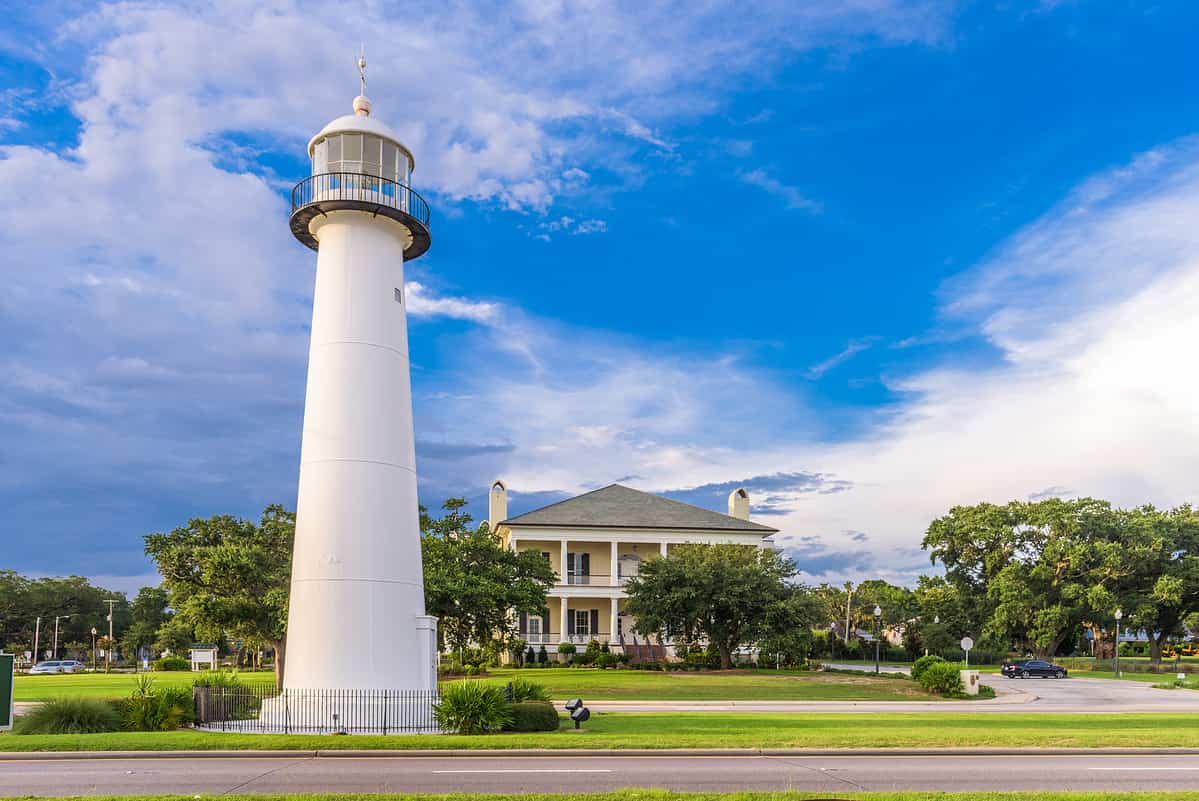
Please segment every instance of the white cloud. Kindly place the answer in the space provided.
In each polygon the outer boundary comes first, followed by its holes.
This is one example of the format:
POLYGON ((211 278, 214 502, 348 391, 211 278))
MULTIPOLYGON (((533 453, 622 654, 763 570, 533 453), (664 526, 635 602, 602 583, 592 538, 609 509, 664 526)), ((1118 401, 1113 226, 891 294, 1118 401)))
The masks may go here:
POLYGON ((405 283, 405 298, 409 313, 414 317, 445 317, 482 323, 492 323, 500 313, 499 304, 452 297, 438 297, 432 294, 419 282, 410 281, 405 283))
POLYGON ((783 183, 760 168, 749 171, 742 171, 737 173, 737 177, 746 184, 760 188, 770 194, 781 198, 789 209, 800 209, 812 212, 818 212, 822 210, 822 204, 806 197, 798 187, 783 183))
MULTIPOLYGON (((99 515, 115 524, 90 569, 121 574, 146 527, 175 523, 180 507, 200 513, 228 506, 231 497, 251 506, 287 498, 293 491, 312 279, 312 257, 287 232, 283 176, 258 159, 298 172, 307 137, 347 107, 357 88, 353 59, 364 30, 376 114, 394 126, 418 158, 415 183, 447 204, 465 198, 557 219, 572 216, 574 233, 601 232, 606 222, 579 214, 549 213, 560 193, 588 191, 590 173, 627 171, 630 153, 669 147, 674 125, 717 109, 738 86, 772 71, 798 50, 815 47, 854 50, 866 42, 938 42, 948 15, 943 7, 874 0, 844 4, 769 2, 731 19, 720 4, 514 4, 496 12, 448 2, 403 9, 217 0, 204 3, 117 3, 75 6, 85 15, 64 21, 61 8, 38 8, 23 20, 30 28, 0 35, 5 50, 40 64, 52 76, 48 90, 8 92, 0 112, 8 129, 37 112, 68 112, 79 122, 78 139, 67 150, 0 145, 0 249, 0 334, 7 346, 0 372, 0 420, 10 469, 0 472, 8 511, 40 522, 56 552, 78 553, 99 515), (59 497, 62 485, 80 488, 71 503, 59 497)), ((587 337, 604 345, 598 354, 578 354, 519 316, 486 301, 434 295, 421 285, 407 288, 414 317, 438 315, 479 322, 512 365, 498 410, 545 413, 527 442, 534 453, 559 449, 570 403, 601 420, 622 408, 636 424, 615 426, 614 442, 634 443, 654 465, 687 464, 736 426, 716 425, 701 444, 690 433, 759 386, 717 359, 663 366, 636 345, 612 346, 602 333, 587 337), (652 388, 664 375, 681 389, 664 400, 652 388), (522 407, 519 393, 544 387, 549 394, 522 407)), ((786 403, 768 390, 751 403, 756 414, 786 403)), ((615 451, 600 461, 613 467, 625 458, 615 451)), ((490 399, 491 387, 476 385, 473 394, 490 399)))
MULTIPOLYGON (((515 445, 500 466, 513 490, 575 490, 633 473, 643 488, 663 490, 779 473, 817 473, 837 476, 853 485, 842 493, 790 495, 793 512, 767 520, 784 531, 776 539, 819 570, 808 579, 881 578, 906 581, 929 566, 918 545, 929 522, 954 505, 1063 494, 1100 496, 1121 504, 1197 502, 1193 477, 1199 473, 1199 373, 1191 368, 1199 325, 1199 188, 1199 145, 1187 141, 1099 177, 997 249, 996 254, 946 287, 945 312, 989 339, 1002 358, 994 363, 948 362, 894 382, 905 401, 858 439, 827 443, 818 436, 820 416, 770 376, 717 353, 706 359, 686 358, 587 331, 556 332, 548 323, 524 320, 518 330, 495 329, 495 338, 519 338, 537 358, 523 363, 488 362, 484 346, 474 356, 493 368, 469 371, 486 400, 470 423, 515 445)), ((469 412, 450 406, 443 426, 469 412)))
POLYGON ((833 356, 809 368, 805 373, 809 378, 818 379, 829 371, 850 359, 855 355, 871 347, 874 341, 872 338, 867 338, 850 341, 845 348, 833 356))

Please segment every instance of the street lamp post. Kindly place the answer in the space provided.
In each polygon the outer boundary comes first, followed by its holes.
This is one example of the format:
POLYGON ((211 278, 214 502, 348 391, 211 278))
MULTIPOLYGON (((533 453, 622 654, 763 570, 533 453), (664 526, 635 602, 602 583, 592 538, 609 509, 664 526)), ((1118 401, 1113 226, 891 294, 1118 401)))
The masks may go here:
POLYGON ((96 643, 97 629, 93 626, 90 631, 92 638, 92 651, 93 673, 95 673, 97 669, 97 660, 96 643))
POLYGON ((882 609, 876 605, 873 611, 875 622, 875 673, 877 676, 880 672, 879 640, 881 619, 882 609))
POLYGON ((830 635, 829 639, 830 649, 830 661, 835 661, 836 628, 837 627, 835 622, 830 624, 829 631, 830 635))
POLYGON ((1119 638, 1120 622, 1123 616, 1122 609, 1117 609, 1114 615, 1116 622, 1114 661, 1114 676, 1119 679, 1119 652, 1120 642, 1119 638))
POLYGON ((102 601, 108 605, 107 623, 108 621, 108 638, 106 650, 106 673, 109 673, 111 668, 111 657, 114 640, 113 633, 113 606, 117 601, 113 599, 102 601))

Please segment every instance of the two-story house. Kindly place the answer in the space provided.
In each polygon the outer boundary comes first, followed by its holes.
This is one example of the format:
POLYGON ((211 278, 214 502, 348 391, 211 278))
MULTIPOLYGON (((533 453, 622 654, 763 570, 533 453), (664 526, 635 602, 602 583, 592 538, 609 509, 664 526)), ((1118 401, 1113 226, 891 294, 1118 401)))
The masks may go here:
POLYGON ((521 614, 519 625, 521 636, 531 644, 585 643, 592 639, 607 643, 618 653, 623 645, 646 641, 633 631, 633 621, 624 613, 625 581, 637 575, 643 561, 668 554, 671 548, 683 543, 730 543, 763 546, 763 540, 778 530, 749 520, 749 494, 741 487, 728 496, 728 515, 615 484, 509 518, 506 485, 497 479, 490 488, 489 522, 507 548, 540 551, 559 574, 557 583, 548 594, 548 608, 542 616, 521 614))

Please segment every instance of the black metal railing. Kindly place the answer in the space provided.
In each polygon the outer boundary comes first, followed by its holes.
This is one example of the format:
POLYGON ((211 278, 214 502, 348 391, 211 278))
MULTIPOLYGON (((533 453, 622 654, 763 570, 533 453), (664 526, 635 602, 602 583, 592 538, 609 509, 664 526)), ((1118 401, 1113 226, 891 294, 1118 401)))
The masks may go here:
POLYGON ((430 220, 430 212, 428 204, 417 192, 401 182, 366 174, 349 172, 336 172, 312 175, 297 183, 291 193, 291 214, 306 206, 324 201, 353 201, 396 209, 405 213, 419 221, 427 228, 430 220))
POLYGON ((275 690, 273 686, 215 687, 194 686, 193 695, 196 727, 210 730, 267 733, 346 734, 396 734, 438 731, 432 707, 440 699, 436 690, 341 690, 295 689, 275 690))

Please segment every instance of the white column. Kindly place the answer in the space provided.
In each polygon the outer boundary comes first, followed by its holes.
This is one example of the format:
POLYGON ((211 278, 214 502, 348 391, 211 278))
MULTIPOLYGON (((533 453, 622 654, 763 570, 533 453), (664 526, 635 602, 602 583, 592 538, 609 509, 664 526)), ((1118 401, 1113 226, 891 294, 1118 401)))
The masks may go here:
POLYGON ((613 586, 619 586, 620 582, 618 576, 618 568, 619 542, 613 541, 610 545, 611 549, 610 572, 610 584, 613 586))
MULTIPOLYGON (((567 551, 568 547, 568 539, 560 539, 560 583, 568 583, 567 551)), ((565 628, 562 633, 565 634, 565 628)))
POLYGON ((660 554, 663 558, 667 556, 667 542, 660 542, 660 554))
POLYGON ((560 598, 560 629, 559 642, 568 641, 568 628, 567 624, 568 614, 568 601, 566 597, 560 598))
POLYGON ((513 552, 517 552, 517 537, 513 534, 509 534, 509 547, 513 552))
POLYGON ((619 599, 611 598, 609 642, 616 643, 617 641, 618 615, 619 599))

